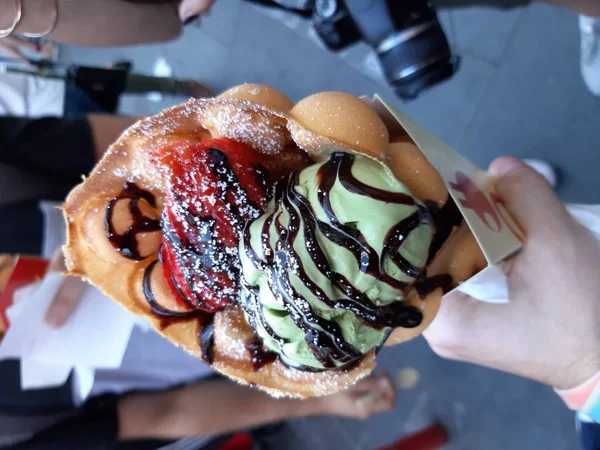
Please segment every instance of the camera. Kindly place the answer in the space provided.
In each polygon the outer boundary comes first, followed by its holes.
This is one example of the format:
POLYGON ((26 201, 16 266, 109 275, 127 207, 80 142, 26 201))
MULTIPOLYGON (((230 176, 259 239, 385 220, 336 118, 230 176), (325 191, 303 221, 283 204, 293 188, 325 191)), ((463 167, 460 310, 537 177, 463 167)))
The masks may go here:
POLYGON ((333 51, 339 51, 359 41, 363 41, 371 46, 377 56, 386 78, 401 99, 414 99, 424 90, 451 77, 458 69, 460 61, 459 57, 453 54, 446 36, 439 21, 435 8, 429 1, 420 0, 248 0, 254 3, 281 8, 299 15, 311 21, 314 28, 326 47, 333 51))

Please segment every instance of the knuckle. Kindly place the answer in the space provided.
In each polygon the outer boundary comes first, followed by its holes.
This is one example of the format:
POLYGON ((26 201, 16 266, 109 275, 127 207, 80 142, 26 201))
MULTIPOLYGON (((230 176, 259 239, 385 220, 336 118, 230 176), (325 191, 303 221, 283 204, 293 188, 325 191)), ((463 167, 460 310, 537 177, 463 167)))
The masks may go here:
POLYGON ((537 172, 527 167, 522 167, 514 170, 502 177, 497 184, 497 188, 500 194, 504 198, 511 198, 520 195, 525 195, 535 186, 546 186, 547 182, 543 176, 537 172))

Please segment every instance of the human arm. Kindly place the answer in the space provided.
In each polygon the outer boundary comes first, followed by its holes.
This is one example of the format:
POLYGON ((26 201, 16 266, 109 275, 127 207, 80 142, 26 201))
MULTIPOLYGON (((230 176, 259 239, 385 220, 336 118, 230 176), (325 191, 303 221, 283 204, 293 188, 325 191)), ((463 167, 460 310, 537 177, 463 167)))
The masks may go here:
MULTIPOLYGON (((59 17, 56 26, 47 38, 57 42, 83 46, 122 46, 165 41, 177 38, 181 32, 181 25, 177 5, 172 3, 152 4, 140 4, 117 0, 104 0, 100 2, 96 0, 58 0, 59 17)), ((51 25, 54 7, 54 0, 22 0, 23 13, 21 22, 15 31, 19 33, 25 32, 36 33, 44 31, 51 25)), ((0 11, 0 28, 7 28, 11 23, 15 13, 14 0, 2 0, 0 11)))
POLYGON ((0 56, 6 56, 16 60, 27 61, 26 55, 25 57, 22 51, 27 50, 33 52, 40 53, 41 51, 37 43, 22 38, 15 35, 11 35, 4 38, 0 39, 0 56))
POLYGON ((174 439, 186 436, 200 435, 204 436, 217 435, 243 429, 247 429, 294 418, 306 417, 316 415, 326 415, 366 419, 377 413, 391 409, 395 402, 395 391, 391 380, 385 372, 362 380, 350 388, 329 396, 304 399, 274 398, 260 391, 222 379, 208 379, 166 391, 133 393, 119 399, 117 406, 119 436, 120 440, 147 438, 174 439), (210 405, 210 407, 202 407, 198 405, 210 405))
POLYGON ((89 114, 87 118, 91 131, 93 141, 94 155, 96 161, 100 159, 111 144, 116 141, 121 134, 131 125, 139 120, 139 117, 122 116, 98 114, 89 114))
POLYGON ((489 171, 497 177, 496 184, 498 194, 507 209, 519 223, 527 236, 522 251, 503 265, 508 281, 510 303, 505 305, 484 304, 461 294, 454 294, 444 299, 436 319, 424 334, 433 350, 444 357, 478 364, 523 376, 560 389, 573 388, 600 371, 600 279, 597 272, 600 267, 600 245, 593 236, 571 217, 543 178, 514 158, 503 158, 492 163, 489 171))

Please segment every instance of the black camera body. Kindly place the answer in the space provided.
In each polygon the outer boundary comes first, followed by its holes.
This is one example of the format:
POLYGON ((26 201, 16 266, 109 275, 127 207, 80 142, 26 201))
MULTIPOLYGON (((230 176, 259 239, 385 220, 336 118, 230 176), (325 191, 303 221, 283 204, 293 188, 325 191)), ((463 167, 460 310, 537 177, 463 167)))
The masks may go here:
POLYGON ((404 99, 412 99, 418 96, 420 92, 452 76, 458 70, 460 59, 452 53, 449 43, 438 19, 436 11, 432 4, 424 0, 249 0, 255 3, 282 8, 296 13, 310 20, 325 45, 332 51, 338 51, 362 40, 372 47, 378 58, 386 78, 398 96, 404 99))

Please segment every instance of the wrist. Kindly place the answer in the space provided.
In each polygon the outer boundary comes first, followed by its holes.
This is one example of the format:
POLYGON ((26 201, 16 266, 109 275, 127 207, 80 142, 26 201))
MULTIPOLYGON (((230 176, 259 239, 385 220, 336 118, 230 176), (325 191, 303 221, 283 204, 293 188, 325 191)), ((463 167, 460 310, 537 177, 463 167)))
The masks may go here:
POLYGON ((295 406, 290 410, 293 411, 293 417, 300 418, 307 417, 324 414, 327 410, 328 402, 327 403, 328 397, 313 397, 307 399, 295 402, 295 406))
POLYGON ((565 402, 566 406, 573 410, 579 410, 583 408, 587 405, 588 409, 596 403, 600 398, 600 370, 576 386, 567 389, 562 389, 554 388, 555 391, 561 398, 565 402))
POLYGON ((593 348, 597 346, 595 344, 576 352, 572 352, 571 357, 567 358, 563 357, 560 362, 552 371, 548 378, 547 383, 558 391, 565 391, 576 388, 585 383, 600 372, 600 357, 596 356, 596 353, 593 348))

